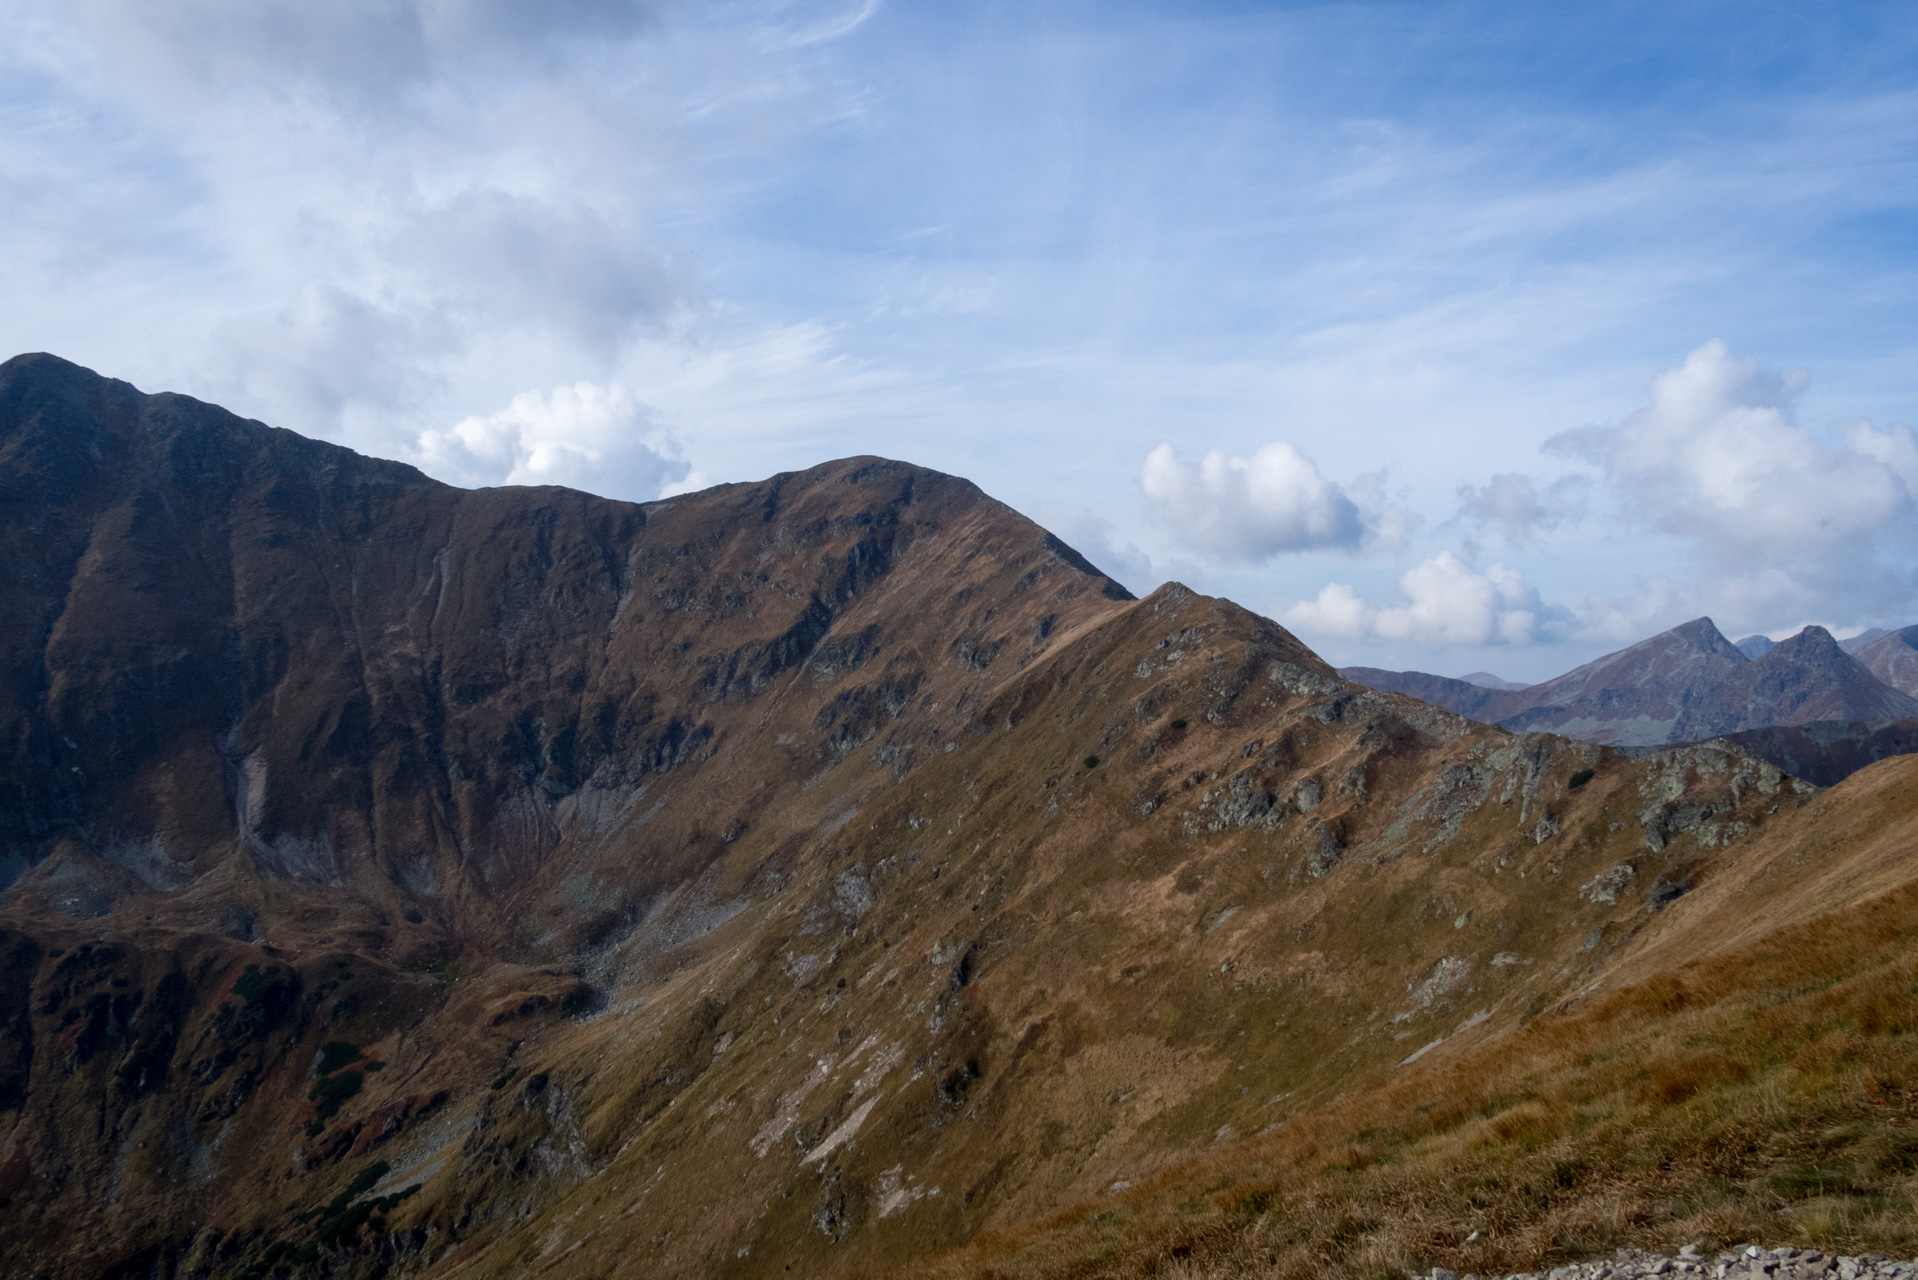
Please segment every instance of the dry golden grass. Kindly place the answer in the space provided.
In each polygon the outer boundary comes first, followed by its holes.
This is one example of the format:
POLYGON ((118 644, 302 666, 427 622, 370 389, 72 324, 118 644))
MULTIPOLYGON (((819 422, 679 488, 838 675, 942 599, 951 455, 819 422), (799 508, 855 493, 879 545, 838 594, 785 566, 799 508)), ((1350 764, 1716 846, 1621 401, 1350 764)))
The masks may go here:
POLYGON ((1280 1129, 1104 1202, 1081 1206, 1024 1230, 984 1237, 915 1274, 982 1278, 1393 1275, 1439 1263, 1464 1273, 1533 1270, 1626 1245, 1653 1247, 1777 1240, 1909 1256, 1918 1246, 1918 1114, 1918 885, 1780 932, 1754 946, 1704 959, 1567 1011, 1546 1015, 1466 1056, 1417 1068, 1292 1120, 1280 1129))

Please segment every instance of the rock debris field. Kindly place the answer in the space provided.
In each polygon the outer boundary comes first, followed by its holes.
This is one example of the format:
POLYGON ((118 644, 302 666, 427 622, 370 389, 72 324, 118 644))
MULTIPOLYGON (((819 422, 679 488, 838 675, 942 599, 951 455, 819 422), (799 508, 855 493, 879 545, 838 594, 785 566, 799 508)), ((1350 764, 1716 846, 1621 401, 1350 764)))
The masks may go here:
MULTIPOLYGON (((1705 1280, 1810 1280, 1814 1277, 1833 1277, 1837 1280, 1918 1280, 1918 1262, 1890 1260, 1876 1255, 1832 1256, 1813 1249, 1768 1249, 1747 1245, 1716 1254, 1700 1254, 1689 1246, 1674 1257, 1635 1250, 1622 1250, 1610 1259, 1565 1265, 1545 1272, 1515 1273, 1501 1280, 1636 1280, 1640 1278, 1697 1276, 1705 1280)), ((1414 1275, 1413 1280, 1461 1280, 1458 1274, 1442 1267, 1414 1275)), ((1462 1280, 1482 1280, 1468 1274, 1462 1280)))

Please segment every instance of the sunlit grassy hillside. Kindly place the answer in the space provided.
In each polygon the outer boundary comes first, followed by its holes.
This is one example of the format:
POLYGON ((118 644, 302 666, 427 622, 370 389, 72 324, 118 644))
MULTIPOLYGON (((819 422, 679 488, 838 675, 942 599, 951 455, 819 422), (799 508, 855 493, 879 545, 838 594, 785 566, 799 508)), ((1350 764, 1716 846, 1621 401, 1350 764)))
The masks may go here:
MULTIPOLYGON (((1435 1264, 1482 1274, 1544 1267, 1628 1244, 1645 1247, 1785 1241, 1906 1256, 1918 1250, 1918 1115, 1918 885, 1908 884, 1529 1021, 1522 1028, 1448 1060, 1418 1063, 1224 1153, 1021 1231, 992 1235, 947 1258, 931 1273, 951 1277, 1062 1277, 1399 1275, 1435 1264)), ((1859 790, 1904 811, 1918 779, 1911 761, 1889 761, 1859 790)), ((1715 913, 1700 913, 1696 929, 1723 928, 1715 913)))

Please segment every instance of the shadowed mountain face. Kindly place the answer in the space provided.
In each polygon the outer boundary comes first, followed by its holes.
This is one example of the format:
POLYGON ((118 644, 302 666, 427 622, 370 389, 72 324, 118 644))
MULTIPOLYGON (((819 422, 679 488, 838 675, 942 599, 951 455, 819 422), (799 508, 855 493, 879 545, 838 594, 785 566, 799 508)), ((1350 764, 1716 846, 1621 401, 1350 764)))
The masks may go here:
POLYGON ((1541 730, 1619 746, 1651 746, 1703 740, 1748 730, 1829 720, 1882 722, 1918 715, 1918 700, 1881 680, 1861 659, 1849 655, 1822 627, 1808 627, 1787 641, 1761 649, 1754 660, 1724 638, 1708 618, 1700 618, 1542 683, 1512 691, 1493 690, 1422 673, 1346 668, 1340 673, 1374 687, 1402 692, 1517 731, 1541 730))
POLYGON ((1818 721, 1740 731, 1722 736, 1746 752, 1771 763, 1794 776, 1821 786, 1832 786, 1856 772, 1889 757, 1918 752, 1918 718, 1893 721, 1818 721))
MULTIPOLYGON (((914 704, 942 707, 915 739, 890 741, 895 763, 942 746, 933 724, 961 719, 988 680, 1042 652, 1054 637, 1130 597, 1073 553, 960 480, 868 458, 644 508, 553 488, 460 492, 412 470, 246 422, 182 396, 148 396, 48 357, 23 357, 0 368, 0 485, 32 514, 3 528, 0 732, 10 751, 0 782, 0 865, 11 882, 33 867, 77 901, 103 906, 124 885, 177 889, 216 869, 351 890, 396 916, 531 947, 578 925, 497 913, 501 900, 545 889, 542 868, 591 849, 607 826, 658 805, 674 770, 744 738, 805 772, 859 746, 914 704), (945 606, 934 626, 921 606, 930 592, 945 606)), ((758 805, 748 791, 704 812, 706 837, 749 824, 758 805)), ((623 875, 628 897, 656 892, 643 872, 623 875)))
MULTIPOLYGON (((10 749, 0 766, 0 1273, 55 1276, 702 1275, 828 1276, 895 1266, 1128 1186, 1390 1074, 1505 1035, 1664 936, 1665 907, 1728 872, 1749 838, 1791 825, 1812 789, 1723 744, 1642 759, 1548 734, 1518 735, 1342 679, 1276 624, 1172 584, 1136 602, 1065 545, 960 479, 871 458, 638 506, 550 488, 463 491, 176 396, 150 396, 46 356, 0 366, 0 728, 10 749)), ((1704 632, 1671 644, 1662 669, 1681 681, 1717 660, 1704 632)), ((1765 696, 1798 696, 1781 668, 1765 696)))

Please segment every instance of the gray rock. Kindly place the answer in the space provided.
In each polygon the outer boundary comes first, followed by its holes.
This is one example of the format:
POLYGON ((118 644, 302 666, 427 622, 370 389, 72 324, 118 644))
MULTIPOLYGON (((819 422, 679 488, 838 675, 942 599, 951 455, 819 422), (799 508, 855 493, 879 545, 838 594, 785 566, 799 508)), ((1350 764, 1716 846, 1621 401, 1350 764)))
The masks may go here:
MULTIPOLYGON (((1517 1273, 1493 1280, 1651 1280, 1654 1276, 1677 1280, 1682 1277, 1699 1277, 1703 1280, 1798 1280, 1811 1277, 1830 1277, 1834 1280, 1918 1280, 1918 1262, 1891 1261, 1875 1255, 1831 1257, 1816 1249, 1783 1247, 1774 1250, 1745 1243, 1711 1257, 1699 1254, 1697 1245, 1686 1245, 1675 1257, 1624 1248, 1609 1258, 1559 1266, 1546 1273, 1517 1273)), ((1455 1274, 1442 1267, 1429 1272, 1429 1280, 1459 1280, 1455 1274)), ((1423 1273, 1412 1280, 1428 1280, 1423 1273)))

